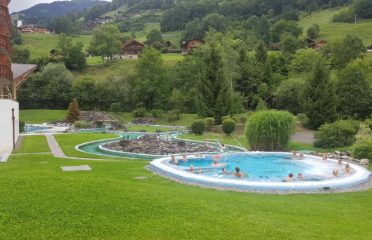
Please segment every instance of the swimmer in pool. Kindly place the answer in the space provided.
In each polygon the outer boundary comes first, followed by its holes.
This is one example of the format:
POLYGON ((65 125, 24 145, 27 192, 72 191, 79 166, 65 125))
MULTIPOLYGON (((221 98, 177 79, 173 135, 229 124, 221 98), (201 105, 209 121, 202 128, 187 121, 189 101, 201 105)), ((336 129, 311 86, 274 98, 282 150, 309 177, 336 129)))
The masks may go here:
POLYGON ((182 161, 185 163, 188 161, 187 156, 188 155, 183 155, 182 157, 182 161))
POLYGON ((332 174, 333 174, 334 177, 337 177, 339 173, 338 169, 334 169, 332 174))
POLYGON ((343 163, 343 162, 340 158, 338 161, 338 166, 341 167, 343 163))
POLYGON ((179 164, 178 161, 174 155, 171 155, 171 163, 177 165, 179 164))
POLYGON ((346 164, 345 169, 345 173, 349 174, 351 172, 351 168, 349 164, 346 164))
POLYGON ((294 177, 293 173, 289 173, 288 178, 287 176, 286 182, 293 182, 294 181, 294 177))
POLYGON ((236 177, 242 178, 243 177, 243 173, 240 172, 240 168, 239 167, 235 167, 235 171, 233 175, 236 177))
POLYGON ((189 169, 190 172, 194 172, 194 168, 192 164, 189 169))
POLYGON ((292 158, 297 158, 297 152, 296 151, 292 151, 292 158))
POLYGON ((304 159, 304 154, 302 153, 299 154, 299 158, 300 160, 304 159))
POLYGON ((324 161, 327 161, 327 154, 325 152, 322 157, 323 162, 324 161))
POLYGON ((303 181, 304 181, 304 178, 302 173, 298 173, 298 177, 297 175, 298 180, 303 181))
POLYGON ((225 175, 229 174, 225 166, 222 170, 222 173, 225 175))

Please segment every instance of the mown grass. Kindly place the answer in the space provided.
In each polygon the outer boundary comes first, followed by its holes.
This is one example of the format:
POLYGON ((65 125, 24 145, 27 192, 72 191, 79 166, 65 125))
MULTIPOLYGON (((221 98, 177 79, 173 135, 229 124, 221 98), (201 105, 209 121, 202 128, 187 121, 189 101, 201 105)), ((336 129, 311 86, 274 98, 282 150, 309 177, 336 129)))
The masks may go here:
MULTIPOLYGON (((51 50, 56 48, 57 47, 58 39, 59 35, 55 34, 46 34, 32 33, 28 33, 26 34, 22 34, 23 42, 23 43, 20 47, 29 49, 31 54, 31 59, 32 59, 49 56, 51 50)), ((73 40, 82 42, 84 45, 84 49, 88 49, 92 36, 90 35, 79 35, 73 37, 73 40)))
POLYGON ((45 136, 43 135, 37 135, 33 136, 24 136, 22 142, 21 147, 13 152, 14 153, 18 154, 23 153, 21 154, 30 153, 41 153, 50 152, 50 148, 49 147, 45 136))
POLYGON ((16 156, 12 155, 7 164, 0 165, 0 180, 2 184, 0 191, 0 239, 168 239, 253 239, 258 240, 277 239, 302 240, 325 239, 350 239, 369 240, 372 233, 370 225, 372 218, 372 190, 351 193, 321 194, 266 195, 212 190, 177 183, 155 175, 144 168, 148 162, 125 160, 117 162, 88 161, 57 159, 49 155, 32 155, 16 156), (93 169, 88 172, 62 172, 60 166, 87 165, 93 169), (136 180, 138 176, 148 177, 143 180, 136 180))
POLYGON ((26 123, 30 123, 34 124, 39 123, 43 123, 53 121, 61 120, 65 119, 67 111, 68 110, 52 110, 38 109, 34 109, 32 110, 20 110, 20 120, 26 123))
POLYGON ((93 158, 98 158, 96 159, 102 158, 107 159, 107 157, 104 157, 97 155, 81 152, 75 149, 76 146, 83 143, 93 141, 101 140, 106 139, 110 139, 119 137, 119 135, 114 134, 92 133, 78 133, 76 134, 64 134, 54 135, 58 143, 65 154, 67 156, 72 157, 93 158))
POLYGON ((332 17, 345 8, 339 8, 335 9, 328 9, 316 12, 309 15, 305 16, 300 19, 299 24, 303 29, 305 35, 307 30, 312 24, 318 24, 320 27, 320 34, 319 39, 329 40, 341 39, 345 38, 347 34, 355 35, 362 39, 365 45, 369 45, 372 44, 372 19, 358 21, 358 24, 350 23, 336 23, 332 22, 332 17))

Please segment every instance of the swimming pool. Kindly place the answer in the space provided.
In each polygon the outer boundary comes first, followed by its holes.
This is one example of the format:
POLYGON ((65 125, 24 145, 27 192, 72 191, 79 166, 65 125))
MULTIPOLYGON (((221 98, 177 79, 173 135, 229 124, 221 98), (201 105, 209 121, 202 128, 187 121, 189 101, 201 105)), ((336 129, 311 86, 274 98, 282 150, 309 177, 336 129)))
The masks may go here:
POLYGON ((50 129, 51 127, 38 124, 26 124, 24 129, 25 131, 25 133, 32 133, 43 132, 50 129))
MULTIPOLYGON (((76 146, 75 149, 79 151, 91 154, 104 156, 113 157, 134 158, 151 160, 159 158, 166 156, 167 155, 156 155, 141 153, 136 153, 120 151, 110 149, 104 146, 108 143, 117 142, 124 139, 127 140, 133 140, 146 134, 154 134, 156 133, 133 132, 124 132, 108 131, 108 133, 113 133, 121 136, 113 139, 108 139, 90 142, 84 143, 76 146)), ((188 131, 172 131, 170 132, 165 132, 159 133, 160 138, 169 140, 170 139, 177 139, 176 137, 185 133, 188 133, 188 131)), ((239 151, 243 151, 243 149, 235 146, 225 145, 225 152, 229 152, 233 151, 237 152, 239 151)), ((200 144, 204 145, 206 143, 199 141, 183 140, 181 141, 187 142, 191 142, 196 144, 200 144)), ((221 146, 217 143, 209 142, 208 144, 215 147, 219 148, 221 146)), ((179 154, 184 154, 182 153, 176 153, 179 154)))
POLYGON ((229 153, 221 155, 217 165, 214 166, 214 156, 189 156, 187 162, 183 162, 182 159, 178 159, 179 165, 172 164, 170 158, 163 158, 152 161, 150 165, 150 169, 159 174, 187 183, 200 185, 208 187, 244 190, 275 191, 312 191, 326 189, 342 189, 349 188, 367 181, 371 173, 364 168, 351 163, 352 172, 345 173, 345 163, 340 167, 336 160, 331 159, 324 161, 318 157, 307 155, 302 160, 292 158, 290 153, 247 152, 243 153, 229 153), (241 178, 234 176, 235 167, 239 167, 241 171, 245 176, 241 178), (283 182, 291 172, 295 181, 291 182, 283 182), (335 178, 332 173, 336 168, 340 174, 335 178), (302 174, 304 179, 297 178, 299 172, 302 174), (223 172, 224 166, 227 169, 223 172))

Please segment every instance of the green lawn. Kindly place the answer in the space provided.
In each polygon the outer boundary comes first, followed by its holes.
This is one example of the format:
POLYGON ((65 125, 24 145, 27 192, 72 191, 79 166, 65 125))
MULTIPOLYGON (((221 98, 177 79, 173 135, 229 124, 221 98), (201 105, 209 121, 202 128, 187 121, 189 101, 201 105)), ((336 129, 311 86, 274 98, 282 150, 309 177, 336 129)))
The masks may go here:
POLYGON ((328 9, 313 13, 300 19, 299 24, 303 29, 305 35, 307 30, 312 24, 318 24, 320 27, 320 35, 319 39, 332 40, 345 38, 346 35, 349 34, 355 35, 362 39, 365 45, 369 45, 372 44, 372 19, 359 21, 357 24, 351 23, 333 23, 331 20, 333 16, 343 9, 328 9))
POLYGON ((25 122, 26 123, 33 123, 31 124, 42 123, 52 121, 61 120, 65 119, 67 111, 65 110, 49 110, 39 109, 35 109, 33 110, 20 110, 20 120, 25 122))
POLYGON ((96 159, 102 158, 107 159, 106 157, 90 154, 82 152, 76 150, 75 147, 76 146, 82 143, 99 140, 116 138, 119 136, 115 134, 90 133, 79 133, 77 134, 64 134, 54 135, 57 141, 65 154, 66 155, 72 157, 94 158, 98 158, 96 159))
POLYGON ((28 153, 41 153, 50 152, 50 150, 45 136, 43 135, 37 135, 33 136, 24 136, 23 138, 21 147, 17 150, 12 153, 23 153, 21 154, 28 153))
POLYGON ((259 194, 211 190, 182 184, 154 175, 144 168, 148 162, 125 160, 117 162, 85 161, 56 159, 49 155, 29 155, 17 156, 13 155, 6 164, 0 164, 0 180, 2 184, 0 191, 0 239, 149 239, 253 239, 257 240, 278 239, 307 240, 320 239, 349 240, 353 239, 370 240, 372 233, 370 224, 372 219, 372 190, 352 193, 326 194, 263 195, 259 194), (60 166, 87 165, 93 169, 88 172, 62 172, 60 166), (146 180, 136 180, 136 176, 146 176, 146 180))
MULTIPOLYGON (((22 34, 23 42, 22 46, 21 47, 29 49, 31 54, 31 59, 32 59, 49 56, 51 50, 56 48, 57 47, 58 39, 58 35, 56 34, 46 34, 32 33, 28 33, 26 34, 22 34)), ((89 46, 92 36, 90 35, 81 35, 73 37, 74 41, 78 41, 83 42, 85 50, 89 46)))

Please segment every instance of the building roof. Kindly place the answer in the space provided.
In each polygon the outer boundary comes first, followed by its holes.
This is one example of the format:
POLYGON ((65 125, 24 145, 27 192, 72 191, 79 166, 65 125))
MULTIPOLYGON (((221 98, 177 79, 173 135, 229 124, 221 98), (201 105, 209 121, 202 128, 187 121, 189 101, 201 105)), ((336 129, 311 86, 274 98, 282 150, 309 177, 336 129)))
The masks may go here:
POLYGON ((145 45, 133 39, 126 41, 123 45, 123 47, 126 47, 134 43, 135 43, 144 47, 145 45))
POLYGON ((37 65, 31 64, 19 64, 13 63, 12 62, 11 67, 13 74, 13 79, 16 80, 21 77, 25 75, 26 74, 28 75, 34 71, 37 67, 37 65))

